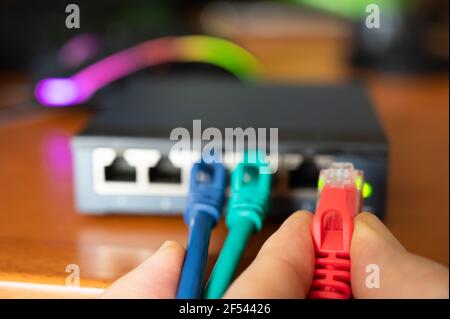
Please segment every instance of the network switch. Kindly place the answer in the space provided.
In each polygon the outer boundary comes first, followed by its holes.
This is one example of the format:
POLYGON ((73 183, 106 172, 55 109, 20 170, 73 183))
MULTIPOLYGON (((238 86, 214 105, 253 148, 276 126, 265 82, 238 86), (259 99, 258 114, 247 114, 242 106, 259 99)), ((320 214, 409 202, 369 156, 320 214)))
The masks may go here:
MULTIPOLYGON (((270 216, 284 216, 298 209, 314 210, 320 169, 329 167, 335 161, 352 162, 356 168, 364 170, 367 187, 365 194, 364 209, 372 211, 380 216, 384 214, 385 193, 387 176, 388 144, 363 88, 358 85, 330 86, 290 86, 244 85, 232 82, 206 83, 189 83, 157 82, 131 86, 118 93, 107 94, 100 102, 108 106, 95 115, 84 131, 74 137, 73 146, 76 193, 76 202, 80 212, 91 214, 117 213, 126 214, 181 214, 184 209, 191 165, 201 156, 195 150, 182 152, 173 150, 176 141, 170 140, 170 132, 177 127, 192 127, 192 121, 201 119, 203 127, 213 127, 221 131, 231 127, 278 128, 278 142, 276 154, 268 153, 269 163, 277 169, 272 179, 272 195, 270 216)), ((229 172, 243 155, 236 151, 223 149, 224 161, 229 172)))

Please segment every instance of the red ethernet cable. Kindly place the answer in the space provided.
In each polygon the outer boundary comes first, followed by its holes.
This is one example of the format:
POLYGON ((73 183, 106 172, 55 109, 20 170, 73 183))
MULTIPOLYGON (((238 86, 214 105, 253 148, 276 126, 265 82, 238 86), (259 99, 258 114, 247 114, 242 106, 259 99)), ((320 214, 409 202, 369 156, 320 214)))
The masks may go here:
POLYGON ((352 163, 335 163, 329 168, 321 171, 319 179, 319 199, 311 227, 311 233, 314 241, 316 257, 315 262, 315 269, 309 297, 315 299, 351 299, 351 275, 350 246, 354 225, 353 220, 355 215, 361 211, 362 197, 361 191, 363 183, 363 172, 354 169, 352 163))

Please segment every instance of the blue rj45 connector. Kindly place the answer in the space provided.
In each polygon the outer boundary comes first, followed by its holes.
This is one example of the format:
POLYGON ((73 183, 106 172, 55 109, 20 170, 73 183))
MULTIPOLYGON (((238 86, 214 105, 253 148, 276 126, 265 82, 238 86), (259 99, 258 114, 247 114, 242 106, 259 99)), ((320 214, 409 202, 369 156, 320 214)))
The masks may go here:
POLYGON ((214 163, 208 164, 202 161, 194 164, 191 171, 190 184, 187 206, 184 215, 185 222, 189 227, 189 235, 185 260, 183 266, 176 298, 180 299, 195 299, 201 297, 209 245, 211 230, 215 227, 221 216, 225 190, 226 186, 226 171, 222 163, 214 163))

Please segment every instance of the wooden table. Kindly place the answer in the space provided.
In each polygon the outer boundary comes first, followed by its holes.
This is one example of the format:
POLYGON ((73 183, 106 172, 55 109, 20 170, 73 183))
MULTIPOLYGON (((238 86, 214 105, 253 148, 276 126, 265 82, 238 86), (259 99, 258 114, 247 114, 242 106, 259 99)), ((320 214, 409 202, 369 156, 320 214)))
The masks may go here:
MULTIPOLYGON (((78 214, 74 207, 71 165, 70 139, 85 123, 92 114, 79 110, 46 110, 0 123, 0 297, 95 297, 110 283, 134 267, 160 246, 167 238, 185 243, 187 231, 180 217, 118 216, 94 217, 78 214), (65 288, 66 268, 70 263, 80 266, 81 288, 65 288)), ((390 141, 389 181, 386 224, 409 250, 448 265, 448 128, 448 76, 400 76, 371 74, 364 77, 390 141)), ((287 39, 271 40, 239 39, 258 55, 267 66, 266 77, 271 80, 303 82, 340 82, 354 76, 342 62, 346 48, 345 43, 332 40, 314 40, 294 41, 287 39)), ((253 239, 247 252, 242 267, 250 262, 263 242, 279 225, 271 224, 253 239)), ((226 234, 226 229, 222 223, 212 234, 209 265, 215 260, 226 234)), ((20 93, 17 98, 24 99, 20 93)))

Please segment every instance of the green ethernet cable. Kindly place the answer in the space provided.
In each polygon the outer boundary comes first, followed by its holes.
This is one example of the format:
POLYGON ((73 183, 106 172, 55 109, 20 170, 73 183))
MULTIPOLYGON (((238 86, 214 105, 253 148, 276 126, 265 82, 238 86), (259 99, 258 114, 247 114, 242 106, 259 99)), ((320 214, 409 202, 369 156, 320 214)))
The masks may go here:
POLYGON ((249 151, 244 153, 244 160, 236 166, 232 173, 231 180, 231 192, 226 220, 226 224, 229 232, 223 246, 205 289, 204 296, 207 299, 221 298, 231 283, 240 259, 244 251, 250 236, 255 232, 260 231, 268 209, 270 195, 271 181, 271 176, 268 165, 263 153, 254 151, 249 151))

